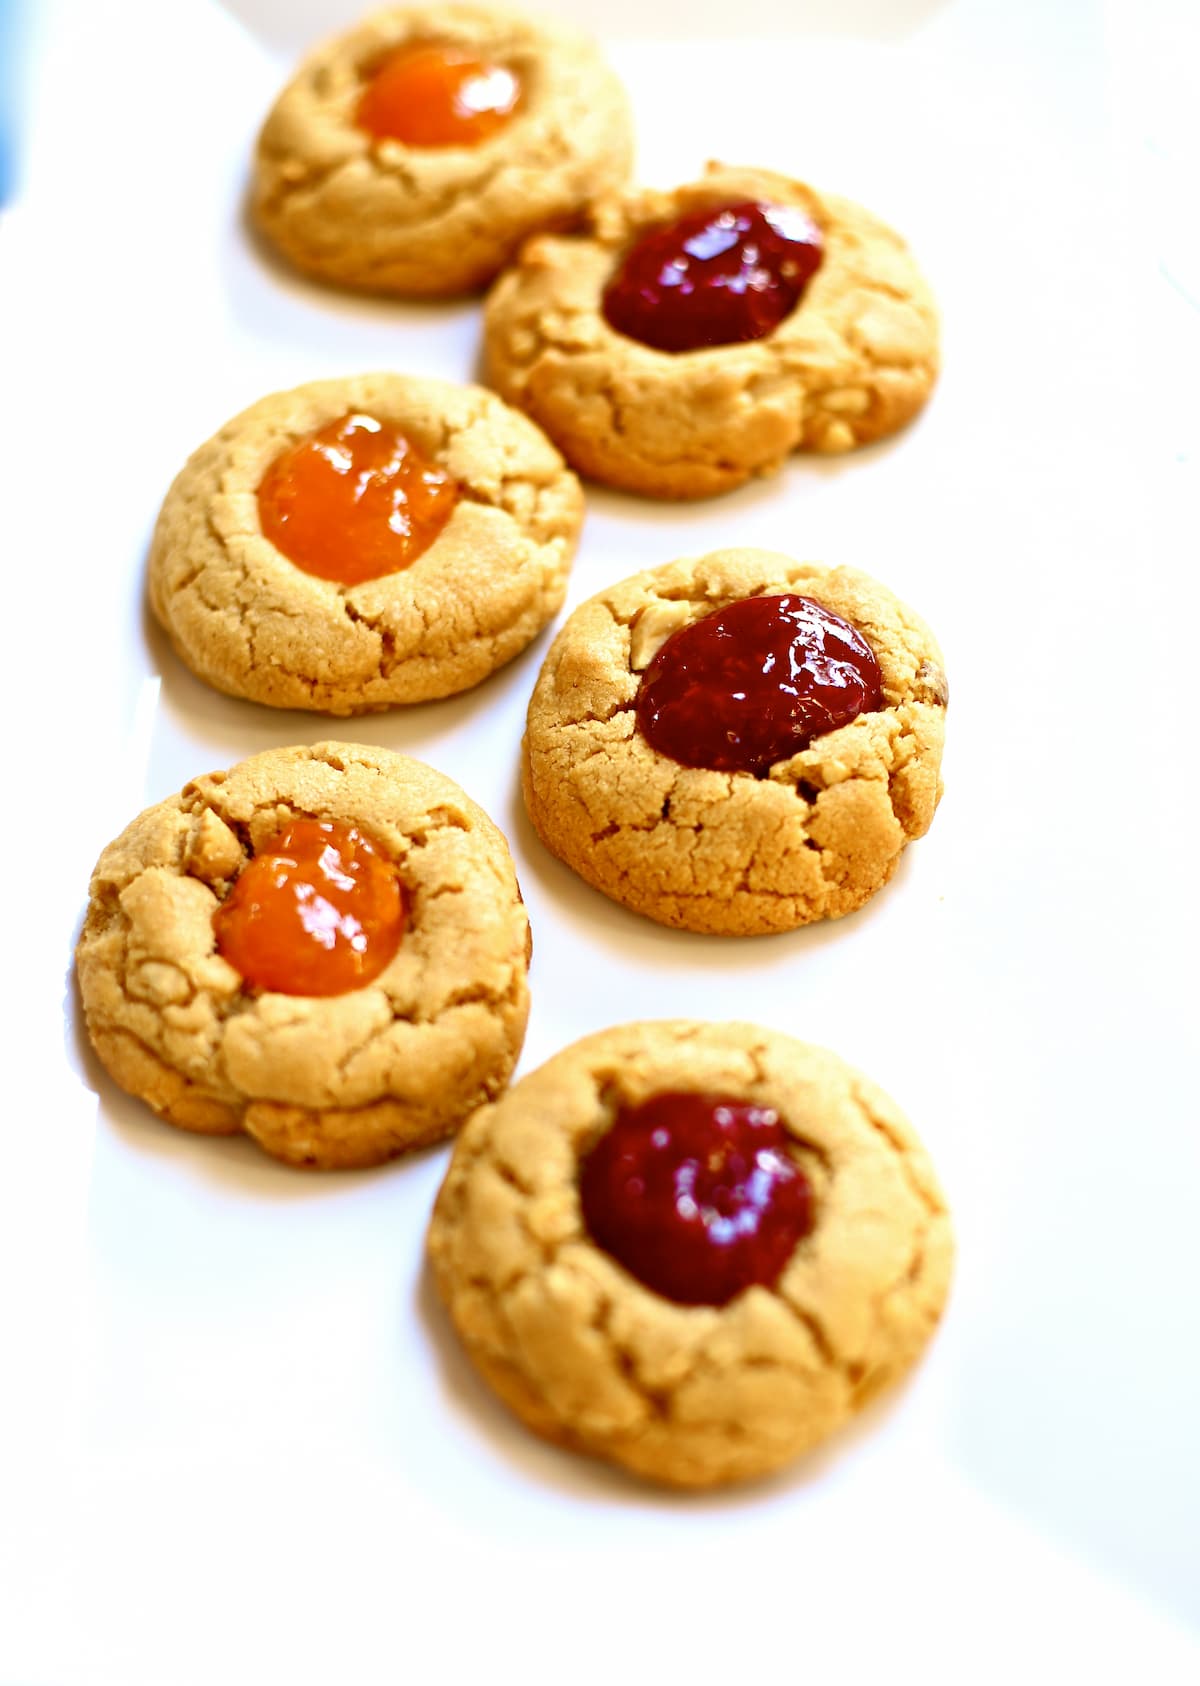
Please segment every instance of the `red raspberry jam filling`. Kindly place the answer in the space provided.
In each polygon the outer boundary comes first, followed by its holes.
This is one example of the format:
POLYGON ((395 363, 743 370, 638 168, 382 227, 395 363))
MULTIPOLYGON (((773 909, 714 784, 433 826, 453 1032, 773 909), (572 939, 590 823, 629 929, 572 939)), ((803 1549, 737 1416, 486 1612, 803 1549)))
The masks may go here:
POLYGON ((823 258, 822 233, 805 212, 796 207, 748 202, 695 210, 672 224, 650 230, 632 247, 604 292, 603 311, 609 325, 626 336, 664 352, 679 352, 758 339, 772 332, 794 309, 823 258))
POLYGON ((458 486, 451 476, 431 461, 399 430, 368 415, 353 412, 333 421, 284 451, 270 464, 256 492, 263 535, 297 567, 321 578, 350 586, 408 568, 428 547, 443 529, 458 500, 458 486))
POLYGON ((507 67, 452 46, 426 42, 403 45, 385 60, 365 87, 356 111, 357 125, 379 139, 392 138, 412 147, 476 146, 505 125, 519 104, 522 90, 518 76, 507 67))
POLYGON ((635 1107, 625 1107, 580 1164, 580 1191, 585 1224, 595 1242, 648 1288, 680 1304, 721 1306, 752 1285, 772 1286, 813 1223, 812 1185, 788 1152, 786 1135, 775 1110, 708 1094, 665 1092, 635 1107))
POLYGON ((249 861, 213 918, 218 951, 253 988, 292 995, 333 996, 359 988, 379 975, 398 951, 405 924, 404 898, 397 869, 353 825, 302 818, 291 823, 249 861))
POLYGON ((882 706, 881 676, 875 653, 852 625, 810 598, 792 594, 746 598, 670 635, 644 672, 636 701, 637 726, 655 750, 684 765, 765 775, 772 765, 797 753, 813 739, 882 706))

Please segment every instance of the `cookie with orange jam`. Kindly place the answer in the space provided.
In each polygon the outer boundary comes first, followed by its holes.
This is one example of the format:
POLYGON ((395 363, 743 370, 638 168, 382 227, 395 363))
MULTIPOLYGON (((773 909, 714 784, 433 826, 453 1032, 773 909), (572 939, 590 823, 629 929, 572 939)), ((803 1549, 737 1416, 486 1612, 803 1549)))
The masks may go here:
POLYGON ((149 601, 180 656, 198 676, 224 692, 270 705, 348 715, 446 696, 473 686, 524 648, 561 605, 584 511, 579 483, 536 426, 483 389, 430 379, 379 374, 318 382, 264 398, 228 423, 186 463, 163 503, 149 557, 149 601))
POLYGON ((582 231, 531 238, 488 296, 485 319, 485 366, 487 383, 539 422, 579 472, 616 486, 660 498, 706 497, 778 469, 792 451, 842 453, 893 433, 917 415, 932 390, 939 366, 939 327, 933 298, 902 237, 862 207, 775 172, 710 164, 701 179, 668 192, 628 191, 592 206, 582 231))
POLYGON ((528 1011, 529 929, 507 844, 496 826, 452 781, 424 764, 382 749, 330 742, 267 752, 190 782, 180 794, 144 811, 103 851, 94 873, 76 962, 88 1032, 98 1056, 116 1082, 179 1128, 209 1134, 248 1134, 273 1156, 294 1165, 329 1169, 373 1165, 451 1133, 473 1109, 504 1090, 520 1050, 528 1011))
POLYGON ((815 1446, 917 1362, 938 1322, 949 1287, 954 1245, 946 1205, 928 1156, 905 1117, 884 1093, 832 1053, 752 1025, 669 1021, 626 1025, 587 1037, 560 1053, 466 1123, 437 1200, 427 1242, 437 1286, 470 1359, 499 1396, 535 1433, 666 1484, 703 1487, 764 1475, 815 1446))
POLYGON ((529 233, 573 221, 589 198, 623 184, 632 164, 632 128, 626 94, 590 39, 570 26, 487 5, 453 5, 394 7, 370 15, 350 31, 314 51, 278 98, 259 137, 252 200, 255 222, 277 249, 302 271, 340 286, 404 296, 443 296, 479 288, 493 277, 529 233))

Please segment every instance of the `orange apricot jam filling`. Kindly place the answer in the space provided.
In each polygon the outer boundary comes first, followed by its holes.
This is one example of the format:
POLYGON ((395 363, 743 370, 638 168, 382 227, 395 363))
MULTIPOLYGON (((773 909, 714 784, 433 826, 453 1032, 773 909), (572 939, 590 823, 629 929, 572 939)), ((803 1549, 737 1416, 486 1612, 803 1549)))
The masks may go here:
POLYGON ((518 75, 507 67, 457 47, 430 42, 405 44, 385 60, 366 86, 357 106, 356 124, 378 139, 393 139, 414 147, 476 146, 505 126, 519 104, 523 90, 518 75))
POLYGON ((455 479, 431 461, 399 430, 363 413, 349 413, 289 447, 270 464, 257 490, 262 534, 297 567, 324 579, 351 586, 407 568, 428 548, 448 521, 459 495, 455 479))
POLYGON ((218 951, 252 988, 291 995, 330 996, 347 993, 374 980, 398 951, 405 926, 404 895, 396 867, 353 825, 298 818, 269 840, 243 868, 226 900, 212 916, 218 951))

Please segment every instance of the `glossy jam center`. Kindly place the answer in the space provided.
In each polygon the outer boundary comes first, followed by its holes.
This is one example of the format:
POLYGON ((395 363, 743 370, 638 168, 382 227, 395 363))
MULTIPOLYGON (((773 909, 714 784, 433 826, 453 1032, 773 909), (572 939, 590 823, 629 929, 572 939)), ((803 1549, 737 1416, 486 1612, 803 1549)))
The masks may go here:
POLYGON ((852 625, 811 599, 800 595, 748 597, 670 635, 644 672, 636 701, 637 726, 653 748, 683 765, 765 775, 772 765, 802 750, 811 740, 882 706, 881 674, 872 648, 852 625))
POLYGON ((665 1297, 682 1304, 722 1305, 753 1284, 772 1286, 813 1221, 811 1184, 787 1150, 787 1138, 776 1111, 709 1094, 666 1092, 621 1112, 580 1165, 580 1194, 585 1222, 593 1239, 643 1284, 665 1297))
POLYGON ((804 212, 795 207, 745 202, 695 211, 668 226, 652 229, 635 244, 604 292, 603 310, 610 325, 622 334, 665 352, 678 352, 757 339, 769 334, 796 307, 807 283, 821 263, 823 248, 820 231, 804 212))
POLYGON ((363 91, 356 112, 357 125, 378 138, 390 138, 415 147, 475 146, 505 126, 521 100, 520 78, 509 68, 455 47, 433 43, 416 43, 403 46, 385 60, 363 91))
POLYGON ((397 952, 405 926, 404 901, 398 872, 354 826, 302 818, 289 824, 246 864, 213 919, 218 951, 253 988, 292 995, 331 996, 355 990, 378 976, 397 952))
POLYGON ((428 459, 400 431, 367 415, 354 413, 330 423, 283 452, 268 468, 257 491, 260 522, 264 537, 301 569, 324 579, 353 585, 409 567, 439 535, 457 502, 458 488, 452 477, 428 459))

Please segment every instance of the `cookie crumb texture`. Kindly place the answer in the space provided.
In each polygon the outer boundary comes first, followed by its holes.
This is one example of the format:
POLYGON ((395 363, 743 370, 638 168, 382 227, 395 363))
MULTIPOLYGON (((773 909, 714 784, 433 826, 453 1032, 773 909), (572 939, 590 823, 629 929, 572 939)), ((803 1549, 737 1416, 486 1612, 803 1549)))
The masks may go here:
POLYGON ((932 296, 901 237, 861 207, 772 172, 711 164, 702 180, 671 192, 633 191, 594 206, 586 231, 574 237, 546 235, 531 239, 488 296, 484 323, 487 383, 540 423, 575 468, 594 479, 650 496, 685 499, 709 496, 778 469, 793 450, 842 453, 895 432, 921 410, 938 370, 938 319, 932 296), (603 292, 627 248, 646 230, 704 207, 748 200, 799 206, 818 224, 824 240, 824 260, 792 313, 771 334, 759 340, 683 353, 663 353, 617 333, 602 315, 603 292))
POLYGON ((539 429, 483 388, 424 378, 376 374, 312 383, 264 398, 236 417, 194 453, 171 486, 158 519, 147 568, 150 603, 181 658, 199 677, 225 693, 273 706, 349 715, 443 697, 472 687, 521 651, 560 608, 584 513, 580 484, 539 429), (297 567, 263 535, 256 495, 264 473, 281 452, 343 414, 358 411, 396 426, 461 485, 459 501, 437 539, 409 568, 352 586, 318 578, 297 567))
POLYGON ((449 1134, 471 1111, 503 1091, 519 1053, 527 1016, 528 926, 506 841, 491 821, 452 781, 421 763, 382 749, 330 742, 267 752, 190 782, 180 794, 144 812, 100 855, 76 961, 88 1032, 101 1061, 117 1083, 180 1128, 210 1134, 248 1133, 269 1153, 293 1165, 328 1169, 374 1165, 449 1134), (318 998, 251 992, 215 948, 213 914, 251 853, 300 816, 358 825, 399 866, 409 924, 397 955, 373 983, 341 996, 318 998))
POLYGON ((458 1141, 432 1220, 428 1246, 438 1289, 471 1360, 505 1403, 531 1428, 551 1441, 605 1458, 659 1482, 699 1488, 762 1475, 785 1464, 823 1439, 917 1360, 938 1321, 948 1289, 954 1250, 948 1214, 929 1160, 907 1121, 887 1096, 831 1053, 749 1025, 666 1021, 606 1030, 567 1049, 469 1121, 458 1141), (677 1305, 644 1287, 591 1241, 584 1227, 578 1189, 578 1162, 623 1107, 680 1088, 732 1095, 779 1112, 814 1191, 815 1228, 797 1246, 775 1288, 752 1287, 721 1308, 677 1305))
POLYGON ((536 230, 572 223, 586 202, 625 183, 632 165, 632 124, 627 95, 591 39, 573 27, 499 8, 466 4, 384 9, 313 52, 281 93, 259 136, 252 197, 253 214, 261 231, 295 267, 322 280, 354 289, 405 296, 444 296, 485 285, 511 257, 522 239, 536 230), (498 133, 474 146, 425 148, 373 137, 355 123, 356 108, 371 74, 403 44, 428 41, 463 48, 508 66, 522 79, 522 104, 498 133))
POLYGON ((879 583, 855 570, 798 562, 776 553, 747 548, 722 550, 638 574, 592 598, 573 613, 554 640, 531 698, 523 747, 523 788, 530 821, 547 847, 595 888, 622 904, 665 925, 714 934, 748 935, 783 931, 855 910, 888 881, 907 842, 927 832, 941 794, 940 770, 947 691, 940 650, 923 622, 879 583), (811 742, 806 749, 772 767, 767 777, 686 767, 652 749, 638 730, 634 709, 642 673, 670 634, 741 598, 793 591, 811 597, 859 628, 880 661, 885 706, 811 742))

